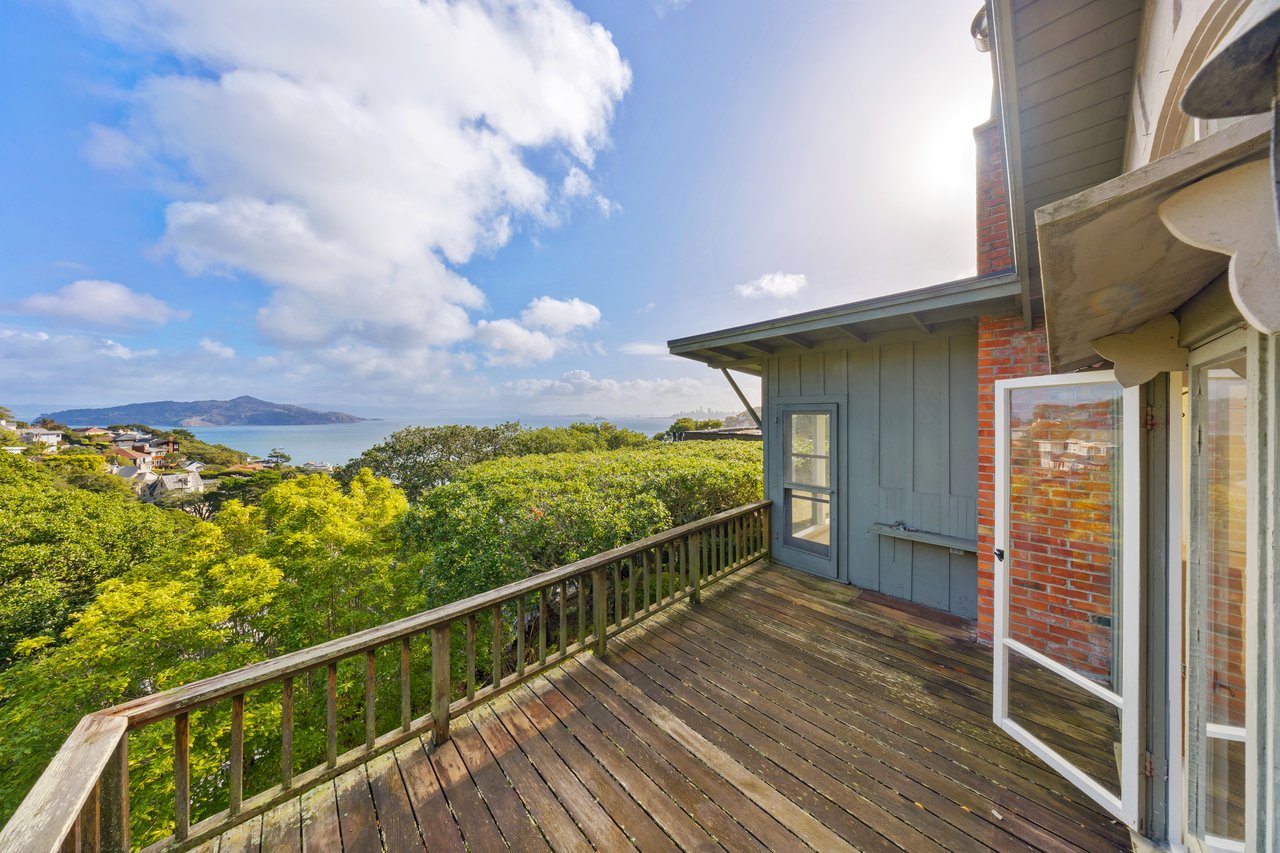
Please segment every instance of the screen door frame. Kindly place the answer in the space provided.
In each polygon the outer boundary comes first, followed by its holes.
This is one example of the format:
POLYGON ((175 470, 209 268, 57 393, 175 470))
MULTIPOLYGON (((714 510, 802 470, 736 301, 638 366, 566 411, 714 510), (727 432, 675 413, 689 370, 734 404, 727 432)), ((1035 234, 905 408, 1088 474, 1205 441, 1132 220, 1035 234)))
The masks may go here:
POLYGON ((995 597, 993 636, 994 649, 993 718, 997 725, 1128 827, 1137 829, 1140 781, 1139 771, 1141 686, 1140 671, 1141 519, 1141 437, 1140 388, 1121 389, 1110 370, 1084 373, 997 380, 994 384, 994 421, 996 440, 993 557, 995 597), (1086 384, 1110 384, 1121 391, 1121 488, 1118 506, 1122 543, 1112 577, 1118 577, 1121 600, 1120 626, 1113 634, 1113 652, 1120 660, 1120 691, 1118 695, 1056 661, 1009 637, 1009 576, 1004 556, 1009 551, 1009 406, 1012 390, 1062 387, 1086 384), (1120 720, 1121 743, 1119 777, 1121 793, 1119 797, 1016 721, 1009 714, 1010 654, 1018 654, 1072 685, 1118 708, 1120 720))

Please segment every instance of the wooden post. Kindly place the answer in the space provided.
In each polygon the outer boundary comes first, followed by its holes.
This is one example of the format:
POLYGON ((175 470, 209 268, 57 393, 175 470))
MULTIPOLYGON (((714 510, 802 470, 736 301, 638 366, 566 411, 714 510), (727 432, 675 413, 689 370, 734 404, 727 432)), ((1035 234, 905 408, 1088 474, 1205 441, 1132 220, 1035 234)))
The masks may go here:
POLYGON ((594 652, 596 656, 601 657, 606 655, 607 625, 606 613, 607 593, 607 578, 604 566, 599 566, 592 570, 592 592, 594 635, 594 652))
POLYGON ((293 747, 294 683, 292 678, 285 678, 282 687, 282 709, 281 732, 282 747, 281 760, 281 780, 282 788, 287 790, 293 787, 293 747))
POLYGON ((432 724, 433 740, 435 744, 440 745, 449 738, 450 712, 450 623, 435 625, 432 630, 432 724))
POLYGON ((244 730, 243 732, 245 695, 241 693, 232 697, 231 735, 229 762, 229 802, 228 813, 232 816, 238 815, 241 809, 243 794, 244 730))
POLYGON ((327 669, 326 700, 326 767, 335 768, 337 760, 337 661, 328 664, 327 669))
POLYGON ((701 603, 702 570, 703 554, 703 535, 701 531, 695 534, 691 534, 691 538, 696 535, 696 548, 691 544, 689 548, 689 568, 691 589, 690 594, 690 602, 696 605, 701 603))
POLYGON ((128 786, 129 771, 128 766, 128 733, 121 733, 120 741, 102 777, 101 786, 102 809, 101 848, 106 853, 126 853, 130 848, 129 803, 128 786))
POLYGON ((376 741, 376 665, 375 650, 366 651, 365 717, 366 741, 366 750, 372 750, 376 741))
POLYGON ((175 823, 174 838, 180 841, 185 840, 189 832, 190 821, 189 774, 189 720, 187 712, 182 712, 175 717, 175 751, 173 768, 175 783, 175 823))
POLYGON ((401 730, 406 733, 410 730, 412 721, 411 698, 411 652, 410 637, 402 637, 401 648, 401 662, 400 675, 401 697, 401 730))

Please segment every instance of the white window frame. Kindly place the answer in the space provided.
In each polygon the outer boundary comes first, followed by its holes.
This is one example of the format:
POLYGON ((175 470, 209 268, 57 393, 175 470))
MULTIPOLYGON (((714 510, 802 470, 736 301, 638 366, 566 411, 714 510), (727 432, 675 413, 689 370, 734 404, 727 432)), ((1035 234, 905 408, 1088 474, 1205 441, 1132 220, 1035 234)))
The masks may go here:
MULTIPOLYGON (((1112 636, 1118 640, 1121 671, 1119 695, 1009 637, 1008 603, 1009 579, 1005 560, 994 558, 994 657, 993 718, 998 726, 1132 830, 1138 827, 1141 684, 1139 673, 1141 566, 1141 424, 1139 388, 1122 390, 1122 450, 1120 511, 1122 542, 1117 567, 1121 598, 1120 625, 1112 636), (1120 797, 1114 794, 1009 716, 1008 674, 1010 653, 1017 653, 1118 709, 1121 725, 1120 797)), ((1076 374, 1040 376, 1000 380, 994 382, 994 424, 996 437, 994 547, 1008 555, 1008 520, 1010 507, 1008 489, 1008 405, 1010 392, 1014 389, 1116 383, 1112 370, 1076 374)))

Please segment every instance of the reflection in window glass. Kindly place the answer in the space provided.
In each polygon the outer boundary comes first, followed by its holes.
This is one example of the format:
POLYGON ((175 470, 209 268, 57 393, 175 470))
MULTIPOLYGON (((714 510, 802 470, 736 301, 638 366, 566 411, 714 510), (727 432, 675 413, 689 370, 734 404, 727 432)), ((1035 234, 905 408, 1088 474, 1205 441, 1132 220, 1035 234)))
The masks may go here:
POLYGON ((1118 572, 1121 543, 1121 494, 1122 388, 1110 382, 1012 389, 1008 399, 1008 488, 1009 502, 1008 563, 1008 613, 1010 637, 1118 693, 1120 684, 1114 640, 1120 610, 1118 572))
POLYGON ((831 546, 831 504, 826 495, 813 492, 800 492, 793 488, 788 497, 790 513, 787 518, 787 535, 792 539, 799 539, 803 542, 825 547, 831 546))
POLYGON ((1205 598, 1204 669, 1203 675, 1206 730, 1203 787, 1206 833, 1238 841, 1244 838, 1245 724, 1247 692, 1245 676, 1245 592, 1247 517, 1246 385, 1243 362, 1206 369, 1203 375, 1203 411, 1199 435, 1204 509, 1202 526, 1201 589, 1205 598))

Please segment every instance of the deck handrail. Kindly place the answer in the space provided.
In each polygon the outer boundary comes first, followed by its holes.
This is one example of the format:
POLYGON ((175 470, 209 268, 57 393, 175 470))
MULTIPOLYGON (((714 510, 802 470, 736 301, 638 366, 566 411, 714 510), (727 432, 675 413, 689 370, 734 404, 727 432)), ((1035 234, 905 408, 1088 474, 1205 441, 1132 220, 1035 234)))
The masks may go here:
POLYGON ((603 656, 607 639, 681 600, 697 601, 706 585, 769 554, 771 501, 759 501, 716 514, 441 607, 85 715, 0 833, 0 851, 123 850, 130 849, 128 732, 169 719, 174 719, 174 833, 151 848, 185 850, 429 730, 438 745, 448 738, 450 719, 587 649, 603 656), (190 713, 228 699, 231 703, 231 730, 227 764, 228 808, 193 825, 190 812, 190 713), (243 786, 245 700, 251 690, 281 685, 281 776, 279 784, 246 797, 243 786), (293 772, 293 678, 326 668, 326 762, 299 774, 293 772), (363 655, 366 661, 365 744, 339 755, 337 751, 337 663, 363 655), (401 726, 390 732, 377 732, 375 652, 393 643, 400 643, 401 726), (516 613, 514 671, 508 675, 503 658, 496 653, 485 685, 478 686, 475 649, 478 616, 492 612, 493 649, 501 650, 506 637, 503 609, 510 605, 516 613), (412 716, 410 640, 431 634, 431 708, 428 714, 412 716), (465 625, 465 685, 451 683, 452 629, 458 623, 465 625), (530 630, 525 601, 537 596, 536 654, 525 646, 530 630), (577 638, 569 642, 567 618, 576 599, 577 638), (558 637, 551 635, 550 603, 558 605, 558 637), (589 606, 590 632, 582 622, 589 606))

